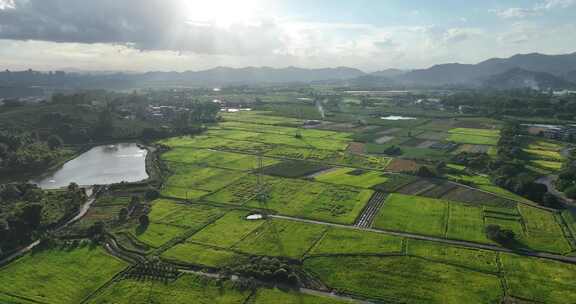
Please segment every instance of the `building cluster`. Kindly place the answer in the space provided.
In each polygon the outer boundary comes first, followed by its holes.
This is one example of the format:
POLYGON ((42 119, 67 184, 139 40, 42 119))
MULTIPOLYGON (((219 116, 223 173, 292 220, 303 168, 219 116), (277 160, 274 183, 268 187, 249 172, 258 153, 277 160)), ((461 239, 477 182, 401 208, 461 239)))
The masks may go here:
POLYGON ((146 117, 151 120, 161 122, 168 122, 174 120, 179 113, 185 112, 189 112, 189 109, 175 106, 159 106, 149 105, 146 110, 146 117))
POLYGON ((569 125, 571 126, 560 126, 552 128, 547 128, 542 130, 539 135, 551 139, 567 141, 573 141, 576 137, 576 126, 575 126, 569 125))

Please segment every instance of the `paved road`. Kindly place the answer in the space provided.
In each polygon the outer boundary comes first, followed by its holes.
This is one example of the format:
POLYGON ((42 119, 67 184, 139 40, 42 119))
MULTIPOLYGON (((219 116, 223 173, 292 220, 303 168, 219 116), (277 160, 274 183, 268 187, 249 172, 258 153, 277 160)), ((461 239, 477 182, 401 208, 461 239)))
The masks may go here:
POLYGON ((568 205, 576 206, 576 205, 573 199, 567 198, 564 193, 556 189, 555 185, 554 185, 558 177, 554 175, 547 175, 549 176, 544 176, 536 180, 536 183, 545 185, 547 188, 548 192, 549 192, 555 196, 561 201, 568 205))
POLYGON ((483 244, 471 242, 446 239, 409 233, 384 230, 369 228, 360 228, 360 227, 337 224, 305 219, 276 215, 270 215, 267 217, 301 222, 306 223, 324 225, 341 228, 359 230, 385 234, 414 239, 431 241, 453 245, 464 247, 487 250, 510 253, 553 260, 566 263, 576 264, 576 257, 571 257, 555 254, 540 252, 513 250, 493 245, 483 244))

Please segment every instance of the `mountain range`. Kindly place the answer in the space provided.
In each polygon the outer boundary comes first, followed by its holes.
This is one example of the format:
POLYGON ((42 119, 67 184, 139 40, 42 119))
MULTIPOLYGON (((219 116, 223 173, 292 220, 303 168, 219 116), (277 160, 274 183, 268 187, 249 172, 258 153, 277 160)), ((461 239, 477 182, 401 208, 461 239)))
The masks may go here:
POLYGON ((31 70, 19 72, 4 71, 0 73, 0 98, 2 93, 2 88, 17 87, 38 87, 71 89, 82 88, 126 88, 162 85, 167 86, 212 86, 299 83, 327 83, 345 86, 378 88, 403 87, 481 87, 501 89, 520 88, 551 89, 576 89, 576 53, 560 55, 548 55, 533 53, 516 55, 508 58, 494 58, 475 64, 466 64, 452 63, 435 65, 429 68, 408 71, 395 69, 389 69, 371 73, 366 73, 358 69, 346 67, 310 69, 292 67, 282 68, 258 67, 237 68, 219 67, 202 71, 129 73, 123 72, 90 73, 74 72, 36 72, 31 70))

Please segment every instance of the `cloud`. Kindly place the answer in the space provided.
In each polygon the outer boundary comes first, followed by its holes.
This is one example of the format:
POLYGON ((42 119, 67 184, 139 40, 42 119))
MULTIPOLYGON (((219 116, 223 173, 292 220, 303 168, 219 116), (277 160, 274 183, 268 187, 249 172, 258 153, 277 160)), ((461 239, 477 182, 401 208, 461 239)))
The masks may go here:
POLYGON ((495 12, 498 17, 504 19, 525 18, 530 16, 534 16, 539 14, 539 11, 531 8, 506 8, 508 9, 503 9, 493 10, 494 14, 495 12))
POLYGON ((0 10, 13 9, 15 6, 14 0, 0 0, 0 10))
POLYGON ((384 49, 393 48, 397 46, 398 44, 391 39, 387 38, 388 39, 382 39, 384 40, 374 42, 374 45, 379 48, 384 49))
POLYGON ((447 44, 456 43, 462 42, 472 38, 477 35, 479 35, 483 32, 481 30, 473 28, 451 28, 447 30, 446 30, 443 35, 443 42, 447 44))
POLYGON ((576 0, 543 0, 545 1, 537 6, 537 7, 545 9, 566 8, 570 7, 576 4, 576 0))
POLYGON ((523 8, 519 7, 514 7, 510 8, 490 10, 494 13, 499 17, 503 19, 519 19, 528 17, 537 16, 541 15, 547 11, 555 9, 563 9, 568 8, 576 4, 576 0, 543 0, 542 2, 538 3, 532 7, 523 8))
MULTIPOLYGON (((102 43, 126 45, 143 51, 166 50, 204 54, 235 54, 235 55, 272 53, 277 49, 282 47, 282 33, 273 21, 261 20, 224 25, 217 24, 209 21, 200 23, 190 19, 189 11, 186 6, 186 0, 74 0, 70 1, 54 0, 0 0, 0 35, 0 39, 45 41, 69 43, 102 43)), ((191 9, 195 9, 193 0, 192 5, 191 9)))

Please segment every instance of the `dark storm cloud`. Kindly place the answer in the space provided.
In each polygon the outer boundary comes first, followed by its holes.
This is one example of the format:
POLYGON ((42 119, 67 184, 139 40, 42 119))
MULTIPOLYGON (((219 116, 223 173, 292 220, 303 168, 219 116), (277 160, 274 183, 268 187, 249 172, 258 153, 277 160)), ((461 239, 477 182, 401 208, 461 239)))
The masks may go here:
POLYGON ((0 39, 49 41, 54 42, 89 43, 103 43, 127 45, 142 50, 160 50, 187 51, 206 54, 247 54, 270 53, 282 45, 278 29, 273 23, 239 24, 232 27, 219 27, 212 24, 201 24, 190 22, 180 0, 15 0, 12 5, 0 10, 0 39))

